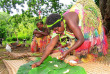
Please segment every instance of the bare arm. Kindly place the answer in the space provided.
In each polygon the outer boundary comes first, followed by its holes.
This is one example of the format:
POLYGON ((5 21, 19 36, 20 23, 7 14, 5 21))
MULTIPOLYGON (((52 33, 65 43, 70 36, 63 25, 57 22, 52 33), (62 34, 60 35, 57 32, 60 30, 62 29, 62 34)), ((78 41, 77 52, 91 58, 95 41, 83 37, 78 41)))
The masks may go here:
POLYGON ((43 55, 41 61, 40 59, 41 64, 45 59, 46 57, 47 59, 47 57, 51 52, 58 41, 59 37, 58 35, 55 37, 54 37, 46 48, 46 49, 43 55))
POLYGON ((54 37, 46 48, 46 49, 40 61, 32 65, 32 66, 37 67, 35 66, 40 66, 40 65, 47 57, 51 52, 58 41, 59 37, 59 35, 55 36, 57 37, 54 37))
POLYGON ((64 56, 64 57, 71 51, 76 49, 84 42, 84 38, 82 33, 78 25, 79 19, 77 14, 73 12, 70 12, 64 16, 64 18, 66 21, 66 23, 71 31, 72 31, 77 39, 77 40, 73 46, 68 50, 66 52, 64 56))
POLYGON ((49 33, 47 29, 45 27, 45 31, 44 32, 42 31, 38 31, 35 29, 33 33, 34 34, 42 34, 42 36, 46 36, 50 34, 49 33))

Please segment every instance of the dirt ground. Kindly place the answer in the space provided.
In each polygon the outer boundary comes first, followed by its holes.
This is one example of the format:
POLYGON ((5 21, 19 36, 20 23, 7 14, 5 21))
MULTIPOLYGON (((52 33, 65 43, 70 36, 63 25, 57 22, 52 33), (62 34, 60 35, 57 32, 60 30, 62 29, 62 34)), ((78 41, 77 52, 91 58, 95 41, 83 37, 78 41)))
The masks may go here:
MULTIPOLYGON (((3 71, 5 72, 2 74, 8 74, 8 71, 3 62, 2 59, 13 59, 7 55, 8 54, 4 54, 6 53, 5 47, 0 47, 0 74, 2 70, 3 71)), ((108 36, 108 46, 109 46, 108 50, 108 54, 107 55, 102 57, 98 59, 99 61, 107 64, 110 64, 110 36, 108 36), (103 59, 102 60, 102 58, 103 58, 103 59)), ((13 49, 13 52, 28 52, 26 51, 30 52, 30 47, 20 47, 16 49, 13 49)))

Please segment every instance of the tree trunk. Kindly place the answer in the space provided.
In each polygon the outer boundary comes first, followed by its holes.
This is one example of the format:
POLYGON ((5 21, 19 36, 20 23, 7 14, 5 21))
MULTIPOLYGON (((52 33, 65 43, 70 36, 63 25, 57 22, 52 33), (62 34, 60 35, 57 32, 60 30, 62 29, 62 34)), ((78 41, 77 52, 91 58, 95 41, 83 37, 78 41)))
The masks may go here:
POLYGON ((106 23, 105 24, 110 32, 110 0, 107 0, 106 7, 107 5, 105 12, 106 12, 105 15, 104 20, 105 18, 106 23))
POLYGON ((110 0, 99 0, 99 7, 101 11, 103 21, 103 25, 106 27, 108 32, 109 32, 110 28, 110 0))
POLYGON ((17 45, 19 42, 17 35, 15 30, 15 34, 17 39, 17 45))
POLYGON ((106 5, 107 0, 99 0, 99 7, 101 11, 102 16, 103 20, 104 18, 105 13, 106 5))

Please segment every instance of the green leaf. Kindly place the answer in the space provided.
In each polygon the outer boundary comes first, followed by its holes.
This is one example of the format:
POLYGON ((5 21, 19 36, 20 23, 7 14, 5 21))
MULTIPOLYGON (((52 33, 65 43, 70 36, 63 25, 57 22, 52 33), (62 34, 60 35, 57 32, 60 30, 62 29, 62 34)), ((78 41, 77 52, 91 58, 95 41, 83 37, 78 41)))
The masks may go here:
POLYGON ((49 56, 42 62, 45 63, 49 61, 52 61, 53 60, 51 56, 49 56))
POLYGON ((31 70, 30 70, 28 74, 48 74, 48 72, 52 70, 52 69, 46 66, 45 66, 41 68, 38 67, 31 70))
POLYGON ((35 68, 31 69, 31 65, 34 63, 39 61, 40 59, 38 56, 35 61, 31 61, 28 63, 21 66, 18 71, 17 74, 64 74, 64 71, 65 73, 68 69, 69 70, 66 74, 86 74, 85 70, 83 70, 85 69, 79 66, 71 66, 68 64, 67 64, 63 61, 59 60, 55 58, 53 58, 50 56, 48 56, 43 63, 39 66, 35 68), (56 65, 58 66, 55 66, 56 65))
POLYGON ((85 70, 83 70, 85 69, 79 66, 70 66, 68 63, 68 66, 64 68, 56 69, 49 72, 48 74, 86 74, 85 70))
POLYGON ((42 59, 40 57, 35 57, 37 58, 34 60, 39 61, 42 59))
POLYGON ((31 65, 39 61, 40 61, 41 58, 37 57, 35 61, 31 61, 28 63, 21 66, 20 67, 17 72, 17 74, 28 74, 28 72, 32 69, 31 65))

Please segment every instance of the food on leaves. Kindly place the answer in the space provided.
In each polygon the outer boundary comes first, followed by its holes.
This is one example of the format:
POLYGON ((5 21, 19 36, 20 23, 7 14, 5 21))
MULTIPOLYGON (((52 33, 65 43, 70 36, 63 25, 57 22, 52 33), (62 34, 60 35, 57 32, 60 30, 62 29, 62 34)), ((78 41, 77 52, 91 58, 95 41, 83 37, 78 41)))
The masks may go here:
POLYGON ((18 74, 86 74, 85 70, 83 70, 85 69, 79 66, 70 66, 67 62, 67 65, 64 61, 56 59, 57 58, 53 58, 50 56, 48 56, 41 65, 37 67, 32 69, 31 66, 33 64, 36 62, 40 61, 40 58, 37 57, 35 61, 31 61, 28 63, 21 66, 20 67, 17 73, 18 74))

